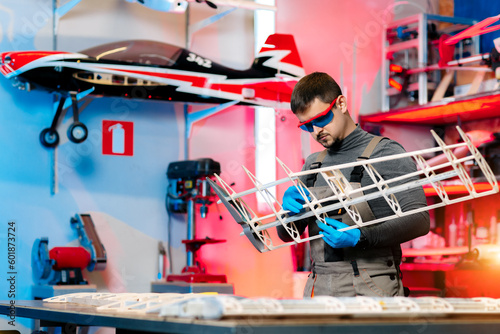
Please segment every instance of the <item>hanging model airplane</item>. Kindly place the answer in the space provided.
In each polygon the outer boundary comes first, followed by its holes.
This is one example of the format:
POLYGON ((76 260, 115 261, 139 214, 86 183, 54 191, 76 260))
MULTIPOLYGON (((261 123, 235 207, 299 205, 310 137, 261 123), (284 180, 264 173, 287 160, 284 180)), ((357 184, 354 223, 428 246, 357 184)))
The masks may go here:
POLYGON ((68 130, 68 138, 75 143, 83 142, 87 138, 88 131, 84 124, 78 121, 78 104, 79 94, 130 98, 203 103, 219 103, 232 102, 236 104, 263 106, 275 108, 288 108, 293 87, 305 73, 292 35, 274 34, 269 36, 250 68, 246 70, 236 70, 216 63, 187 49, 172 45, 155 41, 135 40, 115 42, 94 47, 77 53, 57 51, 21 51, 5 52, 0 54, 0 72, 21 90, 42 89, 62 96, 51 126, 43 130, 40 135, 41 144, 49 148, 57 146, 59 139, 56 127, 66 99, 70 97, 72 101, 74 122, 68 130))
POLYGON ((260 4, 253 1, 245 0, 180 0, 126 0, 127 2, 138 3, 151 9, 165 12, 182 13, 186 11, 189 2, 205 3, 212 8, 217 9, 217 6, 227 6, 252 10, 259 10, 259 9, 276 11, 276 7, 268 5, 260 4))
POLYGON ((342 231, 383 222, 390 219, 409 215, 447 205, 497 193, 499 189, 496 178, 485 160, 465 133, 458 126, 457 128, 464 142, 447 146, 433 130, 431 132, 439 147, 378 158, 374 158, 356 162, 294 173, 277 158, 288 177, 269 184, 262 184, 244 166, 243 168, 256 187, 236 194, 219 176, 215 175, 217 182, 207 180, 237 223, 243 227, 243 233, 260 253, 322 237, 322 234, 310 237, 302 237, 294 223, 305 218, 314 217, 325 224, 326 213, 343 209, 356 224, 339 230, 342 231), (403 212, 395 194, 429 184, 435 189, 440 201, 426 207, 403 212), (287 182, 295 186, 304 199, 306 211, 295 215, 288 215, 288 211, 284 210, 268 189, 287 182), (393 179, 384 179, 374 167, 378 162, 412 157, 419 168, 416 172, 400 176, 393 179), (354 204, 383 197, 393 212, 385 217, 380 217, 364 222, 354 204), (317 173, 326 180, 331 190, 331 196, 319 199, 305 185, 298 177, 317 173), (347 178, 342 174, 342 170, 362 165, 374 184, 355 189, 351 186, 347 178), (258 217, 242 198, 259 192, 273 213, 258 217), (482 171, 485 181, 489 184, 489 189, 477 192, 466 170, 466 166, 472 162, 482 171), (460 183, 466 188, 466 195, 450 197, 447 193, 442 181, 450 179, 460 183), (276 234, 271 233, 269 229, 279 226, 283 227, 294 241, 276 243, 276 234), (445 161, 431 167, 422 156, 430 153, 443 153, 446 157, 445 161), (458 159, 453 152, 460 147, 466 147, 470 154, 458 159), (419 180, 411 181, 416 176, 420 176, 419 180))

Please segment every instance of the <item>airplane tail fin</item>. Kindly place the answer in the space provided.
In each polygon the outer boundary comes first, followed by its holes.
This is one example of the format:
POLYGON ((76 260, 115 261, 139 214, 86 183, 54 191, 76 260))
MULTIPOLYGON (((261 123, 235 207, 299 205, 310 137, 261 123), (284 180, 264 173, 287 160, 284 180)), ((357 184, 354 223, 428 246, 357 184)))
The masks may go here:
POLYGON ((301 77, 305 75, 301 60, 298 52, 296 46, 293 36, 286 34, 272 34, 267 39, 265 44, 256 57, 252 66, 252 69, 270 72, 276 75, 294 77, 301 77))

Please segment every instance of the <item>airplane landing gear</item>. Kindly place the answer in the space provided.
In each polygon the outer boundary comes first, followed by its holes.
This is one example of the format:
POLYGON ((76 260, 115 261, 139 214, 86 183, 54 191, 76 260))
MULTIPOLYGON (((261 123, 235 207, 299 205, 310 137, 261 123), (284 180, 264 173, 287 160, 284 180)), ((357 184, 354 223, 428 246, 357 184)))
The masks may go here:
MULTIPOLYGON (((70 92, 69 94, 72 100, 73 116, 74 123, 70 125, 68 129, 67 134, 69 140, 74 143, 81 143, 87 139, 88 135, 88 130, 86 126, 78 120, 79 112, 78 108, 77 93, 75 92, 70 92)), ((40 141, 43 146, 48 148, 52 148, 56 147, 59 143, 59 135, 56 129, 57 126, 62 113, 67 96, 62 96, 59 102, 57 110, 51 125, 50 127, 45 129, 41 132, 39 137, 40 141)))
POLYGON ((50 127, 45 129, 41 132, 39 137, 41 144, 45 147, 49 148, 53 148, 57 146, 59 142, 59 135, 56 129, 59 119, 62 113, 64 104, 66 100, 66 96, 62 96, 59 102, 57 110, 50 127))
POLYGON ((68 139, 74 143, 79 143, 84 142, 88 135, 88 130, 86 126, 83 123, 79 122, 74 122, 68 129, 67 133, 68 139))
POLYGON ((55 129, 49 128, 45 128, 47 129, 42 130, 39 137, 41 144, 46 147, 51 148, 57 146, 59 142, 59 135, 55 129))

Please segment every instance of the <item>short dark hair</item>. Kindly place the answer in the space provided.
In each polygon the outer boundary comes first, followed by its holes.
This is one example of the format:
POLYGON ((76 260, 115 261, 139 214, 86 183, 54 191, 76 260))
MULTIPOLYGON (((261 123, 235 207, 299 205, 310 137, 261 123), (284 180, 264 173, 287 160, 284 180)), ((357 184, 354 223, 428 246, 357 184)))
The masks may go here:
POLYGON ((336 81, 331 76, 326 73, 320 72, 314 72, 301 78, 295 86, 291 96, 291 111, 295 114, 304 112, 316 98, 325 103, 329 104, 342 93, 340 88, 336 81))

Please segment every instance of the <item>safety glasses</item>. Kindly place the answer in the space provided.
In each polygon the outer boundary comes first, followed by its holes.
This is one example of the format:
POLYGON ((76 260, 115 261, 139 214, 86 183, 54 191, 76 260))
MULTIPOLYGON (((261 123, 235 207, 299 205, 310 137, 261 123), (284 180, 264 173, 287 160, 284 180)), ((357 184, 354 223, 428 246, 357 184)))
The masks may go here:
POLYGON ((305 131, 309 132, 313 132, 314 130, 314 126, 321 128, 322 128, 328 124, 333 120, 334 115, 332 110, 335 103, 338 98, 338 97, 333 100, 333 101, 327 109, 319 114, 308 120, 300 123, 299 122, 298 127, 305 131))

